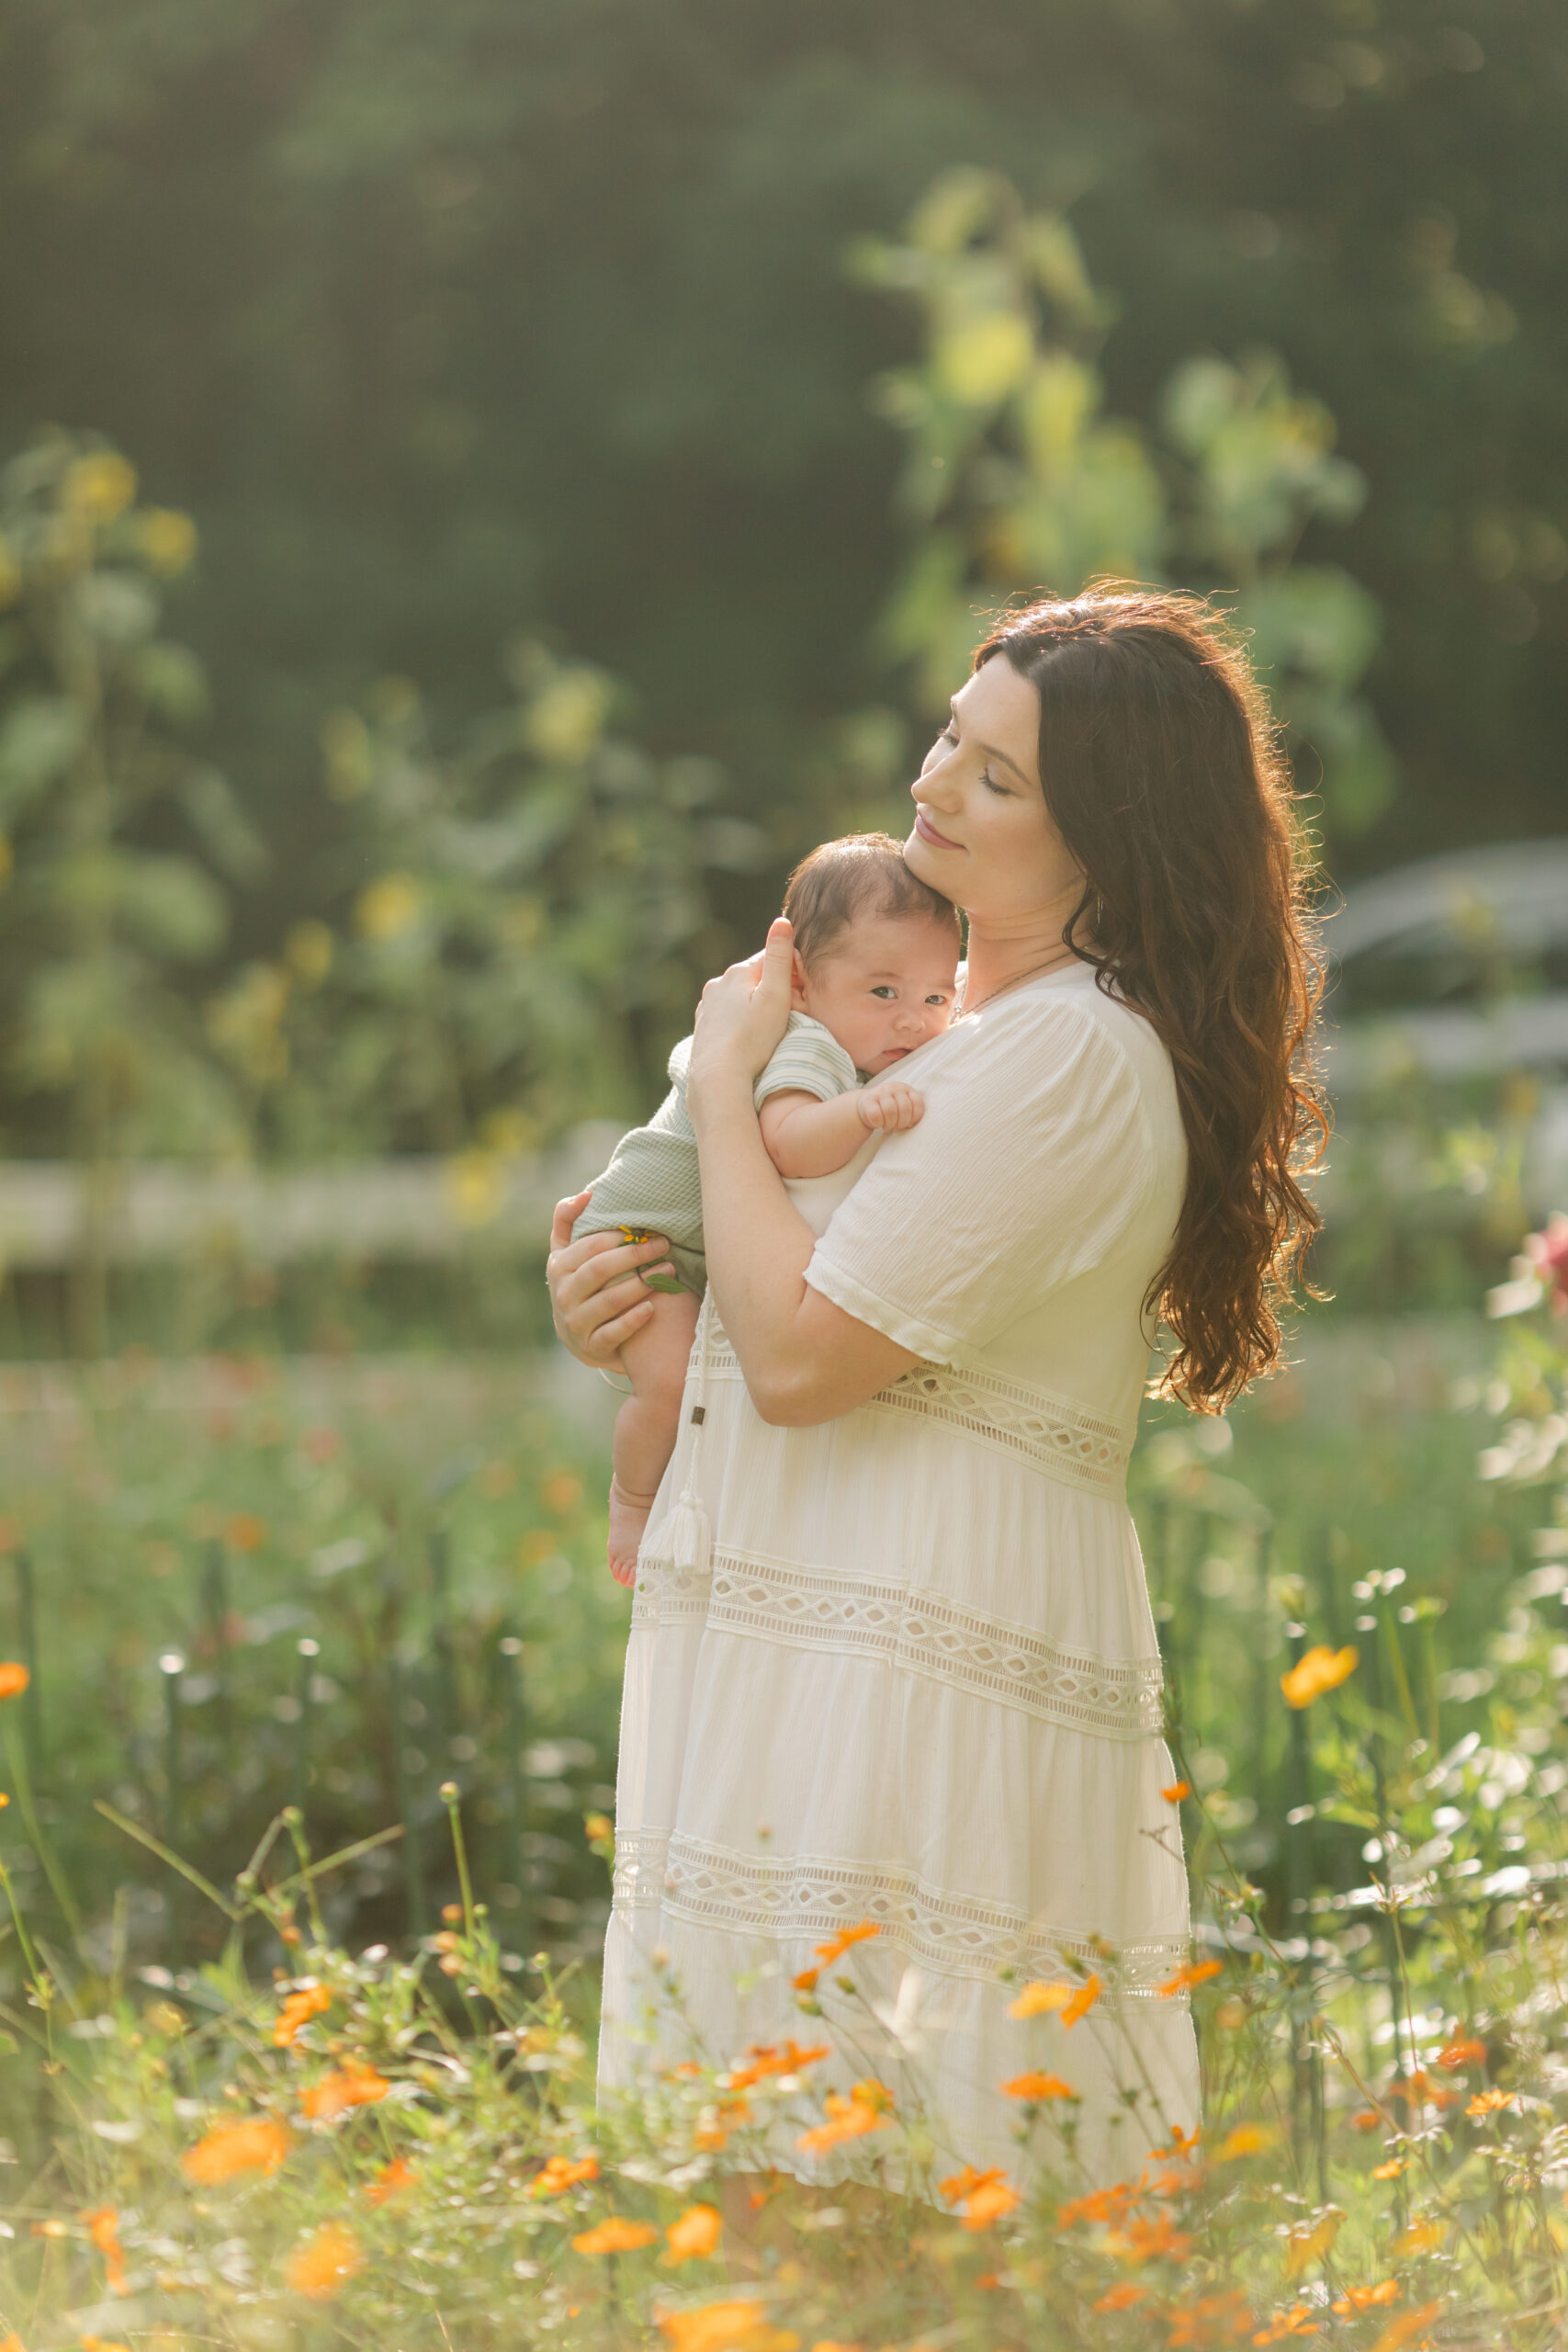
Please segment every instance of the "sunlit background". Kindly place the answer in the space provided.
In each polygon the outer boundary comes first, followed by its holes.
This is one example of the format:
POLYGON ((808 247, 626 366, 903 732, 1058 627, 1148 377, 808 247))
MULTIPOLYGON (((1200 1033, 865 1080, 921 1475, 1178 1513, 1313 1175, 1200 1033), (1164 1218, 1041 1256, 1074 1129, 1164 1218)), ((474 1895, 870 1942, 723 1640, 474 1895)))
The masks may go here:
POLYGON ((1549 0, 13 0, 0 19, 0 1641, 32 1679, 5 1720, 30 1808, 7 1851, 53 1925, 164 1973, 216 1948, 221 1925, 139 1834, 231 1877, 277 1804, 297 1801, 319 1842, 403 1827, 332 1883, 332 1925, 355 1937, 429 1928, 455 1883, 437 1785, 453 1779, 505 1933, 592 1959, 603 1926, 623 1601, 603 1567, 607 1393, 549 1347, 541 1271, 549 1207, 657 1098, 704 977, 758 944, 793 861, 829 834, 906 820, 908 784, 987 611, 1013 591, 1126 574, 1216 593, 1251 634, 1322 852, 1336 1138, 1320 1185, 1328 1222, 1287 1373, 1219 1424, 1152 1408, 1134 1494, 1197 1785, 1282 1937, 1348 1907, 1344 1963, 1401 2032, 1384 1943, 1355 1924, 1376 1839, 1314 1797, 1273 1685, 1303 1640, 1370 1648, 1410 1742, 1501 1741, 1480 1872, 1518 1872, 1517 1790, 1561 1769, 1559 1596, 1568 1581, 1562 1239, 1526 1243, 1568 1204, 1568 36, 1549 0))

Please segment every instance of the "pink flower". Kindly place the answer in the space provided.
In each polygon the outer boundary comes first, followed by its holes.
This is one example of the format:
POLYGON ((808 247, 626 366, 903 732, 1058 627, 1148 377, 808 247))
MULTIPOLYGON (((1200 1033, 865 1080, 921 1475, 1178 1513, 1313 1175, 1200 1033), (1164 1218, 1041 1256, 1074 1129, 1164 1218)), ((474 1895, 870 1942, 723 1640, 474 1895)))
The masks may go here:
POLYGON ((1543 1231, 1527 1236, 1524 1250, 1545 1290, 1554 1315, 1568 1314, 1568 1216, 1557 1211, 1551 1216, 1543 1231))

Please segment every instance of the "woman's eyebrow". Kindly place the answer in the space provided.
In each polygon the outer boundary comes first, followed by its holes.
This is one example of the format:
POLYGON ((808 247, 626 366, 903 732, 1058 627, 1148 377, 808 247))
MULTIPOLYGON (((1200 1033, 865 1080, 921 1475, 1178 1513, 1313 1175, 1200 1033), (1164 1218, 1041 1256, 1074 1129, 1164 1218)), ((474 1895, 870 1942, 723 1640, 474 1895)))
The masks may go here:
MULTIPOLYGON (((981 743, 976 747, 987 756, 997 760, 1010 769, 1026 787, 1034 788, 1033 781, 1007 753, 997 747, 985 743, 981 743)), ((954 719, 958 718, 956 698, 950 698, 950 709, 954 719)))

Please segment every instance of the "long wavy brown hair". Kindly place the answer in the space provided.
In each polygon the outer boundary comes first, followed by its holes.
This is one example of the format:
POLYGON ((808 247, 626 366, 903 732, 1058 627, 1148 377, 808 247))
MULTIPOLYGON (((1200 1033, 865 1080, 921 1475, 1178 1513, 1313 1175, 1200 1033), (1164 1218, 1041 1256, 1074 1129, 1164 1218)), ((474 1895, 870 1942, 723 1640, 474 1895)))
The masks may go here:
POLYGON ((1287 759, 1238 636, 1222 613, 1195 596, 1108 583, 1069 601, 1041 600, 1005 614, 975 653, 975 668, 1001 654, 1040 695, 1039 769, 1049 812, 1085 877, 1084 890, 1063 940, 1155 1026, 1173 1061, 1189 1151, 1186 1188, 1173 1245, 1147 1295, 1175 1340, 1156 1389, 1201 1412, 1221 1411, 1280 1357, 1280 1313, 1300 1273, 1300 1256, 1322 1222, 1302 1182, 1326 1141, 1326 1115, 1312 1057, 1315 1012, 1322 984, 1306 892, 1311 867, 1287 759))

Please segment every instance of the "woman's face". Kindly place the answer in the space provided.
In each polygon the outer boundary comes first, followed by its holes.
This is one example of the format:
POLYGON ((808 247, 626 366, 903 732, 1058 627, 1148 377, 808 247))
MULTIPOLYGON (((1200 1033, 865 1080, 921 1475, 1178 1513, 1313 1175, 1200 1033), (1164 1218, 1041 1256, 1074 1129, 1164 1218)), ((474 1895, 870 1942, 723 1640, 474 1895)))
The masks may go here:
POLYGON ((904 850, 913 873, 983 922, 1027 917, 1060 898, 1082 878, 1045 807, 1038 766, 1040 707, 1036 688, 998 654, 974 673, 953 700, 950 724, 927 754, 919 777, 910 789, 916 804, 915 825, 904 850))

